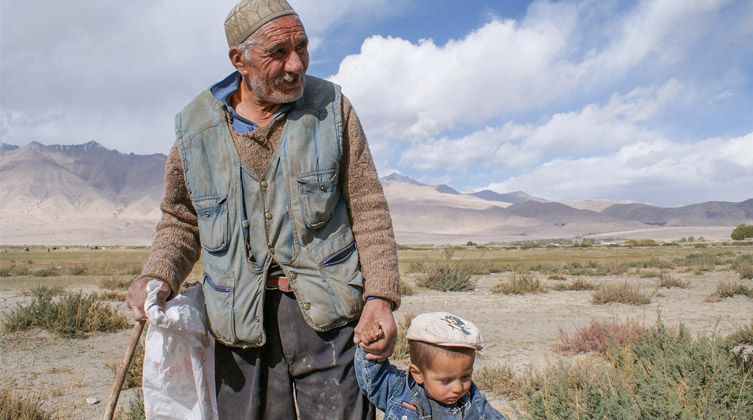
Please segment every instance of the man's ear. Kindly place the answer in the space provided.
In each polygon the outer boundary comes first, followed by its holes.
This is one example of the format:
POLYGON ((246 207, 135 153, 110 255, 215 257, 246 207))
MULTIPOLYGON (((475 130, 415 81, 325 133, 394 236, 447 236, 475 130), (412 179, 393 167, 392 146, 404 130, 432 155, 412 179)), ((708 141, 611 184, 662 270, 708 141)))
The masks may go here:
POLYGON ((419 384, 419 385, 423 385, 424 381, 423 375, 419 369, 416 365, 411 363, 409 366, 409 371, 415 382, 419 384))
POLYGON ((243 58, 243 52, 236 46, 232 46, 229 50, 228 55, 230 59, 231 63, 236 69, 236 70, 240 71, 245 65, 243 58))

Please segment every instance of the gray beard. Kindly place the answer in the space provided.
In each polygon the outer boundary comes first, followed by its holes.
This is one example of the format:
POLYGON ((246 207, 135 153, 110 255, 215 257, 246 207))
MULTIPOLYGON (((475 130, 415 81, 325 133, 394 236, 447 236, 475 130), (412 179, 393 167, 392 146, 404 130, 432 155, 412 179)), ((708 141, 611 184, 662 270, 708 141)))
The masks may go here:
POLYGON ((301 78, 301 87, 298 91, 289 93, 281 92, 273 87, 271 87, 263 80, 253 77, 246 80, 247 85, 259 99, 265 102, 276 104, 282 104, 292 102, 297 100, 303 95, 303 86, 305 82, 305 74, 294 75, 290 73, 287 73, 282 76, 277 77, 274 81, 274 85, 275 87, 284 81, 289 82, 294 80, 298 77, 301 78))

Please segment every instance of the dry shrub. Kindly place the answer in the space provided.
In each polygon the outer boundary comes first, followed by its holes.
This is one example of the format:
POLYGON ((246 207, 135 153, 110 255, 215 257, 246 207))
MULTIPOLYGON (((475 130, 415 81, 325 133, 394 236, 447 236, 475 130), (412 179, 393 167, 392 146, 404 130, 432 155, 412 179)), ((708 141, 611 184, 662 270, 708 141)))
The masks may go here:
POLYGON ((748 297, 753 298, 753 289, 739 282, 729 282, 721 281, 717 286, 716 290, 713 295, 722 298, 733 297, 736 295, 743 295, 748 297))
POLYGON ((458 260, 453 260, 454 249, 445 249, 440 259, 429 264, 428 263, 424 273, 417 276, 416 283, 418 286, 441 291, 469 291, 475 289, 475 283, 470 279, 477 270, 473 262, 458 260))
POLYGON ((684 288, 688 288, 689 286, 688 282, 680 279, 674 278, 667 272, 662 271, 658 277, 657 287, 662 287, 669 288, 673 287, 684 288))
POLYGON ((415 291, 412 285, 406 281, 404 280, 400 280, 400 288, 401 296, 408 296, 412 295, 416 292, 415 291))
POLYGON ((506 281, 499 283, 492 287, 491 291, 494 293, 511 294, 518 294, 520 295, 530 293, 545 293, 547 290, 543 284, 528 271, 515 271, 511 273, 506 281))
POLYGON ((742 279, 753 279, 753 254, 749 254, 745 255, 742 255, 738 257, 733 261, 732 266, 735 271, 739 274, 742 279))
POLYGON ((0 420, 48 420, 53 418, 43 411, 41 407, 43 401, 40 396, 32 396, 22 397, 15 394, 4 385, 0 390, 0 420))
POLYGON ((565 283, 561 283, 554 285, 553 289, 557 291, 577 291, 594 290, 599 287, 588 281, 578 278, 570 284, 565 283))
POLYGON ((145 420, 145 410, 143 392, 142 388, 137 388, 134 397, 130 402, 127 409, 120 408, 114 415, 114 420, 145 420))
MULTIPOLYGON (((135 350, 135 351, 121 389, 125 390, 136 387, 142 387, 143 367, 145 351, 144 345, 145 339, 143 334, 141 339, 135 350)), ((117 361, 108 363, 105 365, 116 374, 120 360, 119 358, 117 361)))
POLYGON ((415 314, 411 312, 404 314, 401 320, 397 322, 397 335, 393 352, 391 358, 396 359, 407 359, 409 356, 409 345, 406 337, 408 329, 415 314))
POLYGON ((643 335, 645 330, 641 324, 633 320, 629 319, 623 323, 616 318, 602 321, 592 320, 590 324, 586 326, 578 328, 570 335, 561 328, 559 330, 559 335, 560 343, 555 345, 555 349, 560 352, 568 354, 573 354, 591 352, 605 353, 610 347, 622 347, 636 341, 643 335))
POLYGON ((32 303, 27 306, 20 306, 3 321, 1 329, 5 332, 13 332, 25 330, 35 327, 39 327, 65 337, 76 338, 82 338, 95 331, 111 331, 126 328, 128 320, 110 307, 108 303, 102 302, 96 294, 90 294, 85 296, 81 293, 68 293, 55 300, 55 291, 47 287, 43 286, 32 290, 32 303))
POLYGON ((630 285, 626 282, 615 285, 602 285, 592 294, 592 303, 597 304, 604 304, 614 302, 636 305, 650 304, 651 296, 640 292, 639 287, 630 285))
POLYGON ((568 279, 564 276, 556 274, 551 274, 547 276, 547 279, 552 280, 558 280, 563 281, 568 279))
POLYGON ((132 278, 128 277, 116 277, 108 277, 102 278, 99 282, 100 286, 105 289, 112 290, 127 290, 130 286, 133 280, 132 278))
POLYGON ((484 365, 477 369, 473 373, 473 381, 476 385, 487 397, 492 396, 497 397, 505 395, 514 398, 518 398, 523 396, 522 391, 525 385, 523 378, 515 375, 509 365, 493 364, 495 365, 484 365))

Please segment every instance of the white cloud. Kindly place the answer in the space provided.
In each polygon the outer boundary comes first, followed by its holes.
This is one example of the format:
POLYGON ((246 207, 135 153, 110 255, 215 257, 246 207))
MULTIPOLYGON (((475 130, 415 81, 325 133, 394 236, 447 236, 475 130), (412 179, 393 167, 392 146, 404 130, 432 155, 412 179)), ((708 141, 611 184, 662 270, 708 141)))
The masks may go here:
POLYGON ((338 73, 330 78, 343 86, 344 91, 357 105, 367 130, 381 136, 396 138, 417 138, 431 136, 457 124, 476 123, 497 115, 503 110, 516 109, 543 103, 570 88, 568 69, 559 65, 558 60, 573 25, 567 13, 563 13, 557 21, 526 21, 522 25, 510 20, 493 20, 461 40, 453 40, 442 46, 437 45, 430 38, 415 44, 399 38, 376 36, 366 39, 359 54, 346 57, 342 62, 338 73))
POLYGON ((685 204, 724 197, 729 200, 744 200, 750 198, 750 186, 753 182, 753 132, 744 136, 730 139, 710 139, 691 145, 668 141, 644 142, 624 146, 615 154, 587 158, 555 159, 540 166, 529 172, 502 182, 489 184, 486 188, 501 192, 520 190, 536 195, 559 200, 582 198, 611 198, 615 199, 629 197, 634 200, 664 204, 685 204))
POLYGON ((486 167, 495 166, 522 167, 536 162, 541 155, 572 155, 618 149, 622 146, 631 143, 663 139, 664 135, 657 131, 644 127, 643 123, 652 120, 683 88, 678 82, 671 80, 659 87, 639 87, 624 95, 613 94, 607 105, 590 104, 584 107, 580 111, 554 114, 547 122, 538 127, 509 122, 497 128, 487 126, 469 135, 454 139, 446 137, 415 142, 403 153, 400 163, 421 170, 435 170, 440 169, 462 171, 474 166, 486 167))

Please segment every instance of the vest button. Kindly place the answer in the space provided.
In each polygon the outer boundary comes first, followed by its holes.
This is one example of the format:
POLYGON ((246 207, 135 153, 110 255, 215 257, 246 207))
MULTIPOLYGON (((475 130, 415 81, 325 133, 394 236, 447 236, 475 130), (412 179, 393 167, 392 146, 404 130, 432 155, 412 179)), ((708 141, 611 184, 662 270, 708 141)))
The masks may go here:
POLYGON ((269 253, 273 255, 275 254, 275 252, 274 248, 270 247, 269 249, 269 253))
POLYGON ((325 185, 321 185, 320 188, 321 191, 326 191, 326 187, 325 185))
POLYGON ((267 220, 271 220, 272 218, 273 217, 271 212, 266 212, 265 215, 265 217, 267 220))
POLYGON ((291 272, 290 274, 290 278, 292 279, 296 279, 297 278, 297 274, 295 272, 291 272))
POLYGON ((208 210, 206 213, 205 211, 205 216, 209 217, 210 216, 210 212, 208 210))
POLYGON ((307 302, 303 304, 303 309, 305 310, 309 310, 311 305, 309 305, 311 304, 307 302))
POLYGON ((261 186, 264 188, 267 188, 268 186, 268 182, 266 180, 262 180, 261 182, 261 186))

